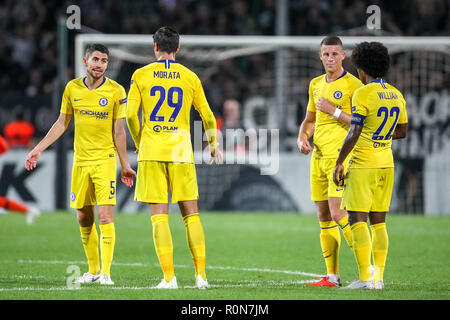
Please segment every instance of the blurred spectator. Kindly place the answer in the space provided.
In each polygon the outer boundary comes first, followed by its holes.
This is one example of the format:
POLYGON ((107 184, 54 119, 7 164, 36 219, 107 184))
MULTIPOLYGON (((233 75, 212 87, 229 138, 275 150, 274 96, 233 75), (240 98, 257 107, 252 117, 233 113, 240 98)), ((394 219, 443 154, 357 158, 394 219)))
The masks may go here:
POLYGON ((241 117, 241 104, 235 99, 227 99, 223 105, 223 116, 224 114, 223 123, 221 129, 223 140, 224 150, 229 151, 244 152, 248 151, 244 128, 241 117))
POLYGON ((445 30, 446 24, 449 18, 448 16, 449 10, 448 6, 450 2, 443 0, 431 0, 427 1, 413 0, 411 5, 411 9, 409 11, 410 19, 414 19, 414 22, 409 25, 408 35, 415 35, 419 33, 425 36, 434 36, 439 35, 448 36, 448 30, 445 30), (432 21, 432 23, 428 22, 432 21))
POLYGON ((242 129, 244 128, 242 124, 241 117, 241 106, 239 102, 237 100, 233 99, 228 99, 224 102, 223 107, 223 112, 224 118, 223 125, 222 129, 242 129))
POLYGON ((24 114, 22 111, 17 114, 15 121, 11 122, 5 126, 4 131, 4 135, 8 143, 11 148, 27 148, 31 147, 32 141, 33 136, 35 131, 34 125, 24 120, 24 114))
POLYGON ((35 68, 30 71, 29 76, 30 82, 25 91, 26 95, 32 97, 33 97, 39 94, 42 94, 43 90, 42 74, 41 73, 39 69, 35 68))

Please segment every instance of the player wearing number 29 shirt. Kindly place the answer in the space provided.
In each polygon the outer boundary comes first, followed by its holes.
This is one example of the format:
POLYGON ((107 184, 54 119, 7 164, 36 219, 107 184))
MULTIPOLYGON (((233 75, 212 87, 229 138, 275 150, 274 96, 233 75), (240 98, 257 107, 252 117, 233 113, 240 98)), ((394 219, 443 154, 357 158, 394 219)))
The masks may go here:
POLYGON ((348 289, 384 289, 383 275, 388 248, 388 237, 385 220, 386 214, 389 210, 394 181, 394 164, 392 150, 392 140, 406 137, 408 120, 404 98, 400 91, 386 82, 384 78, 389 68, 390 59, 387 48, 378 42, 363 42, 356 46, 352 53, 352 59, 361 80, 365 85, 355 91, 352 101, 352 117, 350 129, 345 139, 337 160, 333 175, 333 181, 340 186, 344 181, 344 192, 341 208, 348 210, 353 237, 353 249, 359 270, 359 279, 348 285, 348 289), (348 174, 345 176, 343 162, 353 149, 348 174), (371 238, 367 222, 368 216, 370 220, 371 238), (372 253, 374 270, 371 266, 371 259, 372 253))
POLYGON ((178 203, 185 223, 188 243, 195 264, 196 286, 201 289, 208 288, 205 271, 205 241, 197 203, 198 197, 198 189, 190 133, 190 113, 192 105, 198 111, 202 119, 207 136, 212 159, 219 163, 222 157, 216 141, 216 121, 206 99, 201 82, 196 74, 174 59, 180 49, 178 32, 169 27, 162 27, 154 33, 154 51, 157 61, 136 70, 133 74, 127 100, 127 123, 138 152, 138 175, 136 183, 135 200, 148 203, 150 207, 154 243, 156 251, 164 276, 157 288, 178 288, 173 265, 173 249, 168 217, 169 188, 172 198, 172 203, 178 203), (142 104, 142 127, 138 117, 138 110, 142 104))

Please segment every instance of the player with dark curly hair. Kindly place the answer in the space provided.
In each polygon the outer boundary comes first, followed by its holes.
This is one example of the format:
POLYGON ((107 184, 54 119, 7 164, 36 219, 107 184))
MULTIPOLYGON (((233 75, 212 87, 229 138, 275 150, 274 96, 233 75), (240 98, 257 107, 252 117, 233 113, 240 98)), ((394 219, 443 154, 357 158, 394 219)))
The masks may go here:
MULTIPOLYGON (((374 79, 383 78, 388 72, 390 64, 390 57, 387 49, 382 43, 378 42, 361 42, 353 51, 351 57, 353 63, 357 69, 364 71, 364 73, 374 79)), ((363 83, 368 83, 368 81, 364 81, 361 77, 361 73, 358 72, 360 79, 363 83)))
POLYGON ((353 251, 359 268, 359 278, 343 289, 384 289, 383 275, 388 249, 388 237, 385 220, 386 214, 389 210, 394 182, 394 164, 391 146, 392 140, 404 138, 407 132, 407 125, 408 121, 404 98, 400 91, 382 79, 388 73, 390 60, 387 48, 379 42, 364 42, 357 45, 352 54, 352 60, 357 69, 360 80, 366 85, 355 91, 352 101, 352 117, 350 129, 345 139, 337 160, 333 175, 333 179, 336 185, 340 186, 344 184, 344 191, 341 208, 348 210, 353 239, 353 251), (348 174, 344 174, 344 160, 352 152, 348 174), (367 221, 368 216, 370 220, 371 238, 367 221), (370 261, 373 252, 373 267, 370 261))

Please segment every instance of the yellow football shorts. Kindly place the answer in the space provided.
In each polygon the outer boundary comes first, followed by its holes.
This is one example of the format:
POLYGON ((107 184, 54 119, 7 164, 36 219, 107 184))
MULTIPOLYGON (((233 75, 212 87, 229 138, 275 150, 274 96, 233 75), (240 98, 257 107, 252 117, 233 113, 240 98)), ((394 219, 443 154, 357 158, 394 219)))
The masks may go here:
POLYGON ((70 207, 76 209, 80 209, 86 206, 94 206, 97 201, 97 205, 116 205, 116 172, 117 166, 116 157, 115 157, 95 165, 81 166, 74 165, 72 169, 71 194, 70 199, 70 207))
POLYGON ((135 201, 151 203, 169 203, 169 188, 171 193, 171 202, 176 203, 179 201, 198 200, 198 189, 195 165, 188 163, 178 163, 154 161, 138 161, 138 167, 135 194, 135 201))
MULTIPOLYGON (((333 180, 333 171, 336 164, 336 159, 329 159, 317 158, 313 156, 310 162, 310 176, 311 198, 312 201, 327 201, 329 197, 336 197, 341 198, 343 194, 343 187, 336 186, 333 180)), ((350 159, 350 155, 344 162, 344 167, 346 171, 348 167, 348 160, 350 159)))
POLYGON ((347 211, 366 212, 388 212, 390 206, 394 181, 394 167, 390 168, 369 169, 355 168, 349 169, 348 174, 345 179, 344 192, 343 198, 341 204, 341 209, 346 209, 347 211))

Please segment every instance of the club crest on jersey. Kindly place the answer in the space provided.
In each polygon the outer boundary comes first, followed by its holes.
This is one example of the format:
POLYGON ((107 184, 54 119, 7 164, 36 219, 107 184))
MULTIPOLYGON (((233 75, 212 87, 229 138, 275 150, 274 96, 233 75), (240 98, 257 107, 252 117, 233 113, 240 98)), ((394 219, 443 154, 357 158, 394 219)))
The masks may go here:
POLYGON ((75 194, 72 192, 70 196, 71 201, 74 201, 76 198, 75 194))
POLYGON ((342 96, 342 92, 340 91, 335 91, 333 95, 335 99, 340 99, 342 96))
POLYGON ((108 100, 104 97, 99 100, 99 105, 102 106, 106 106, 108 104, 108 100))

